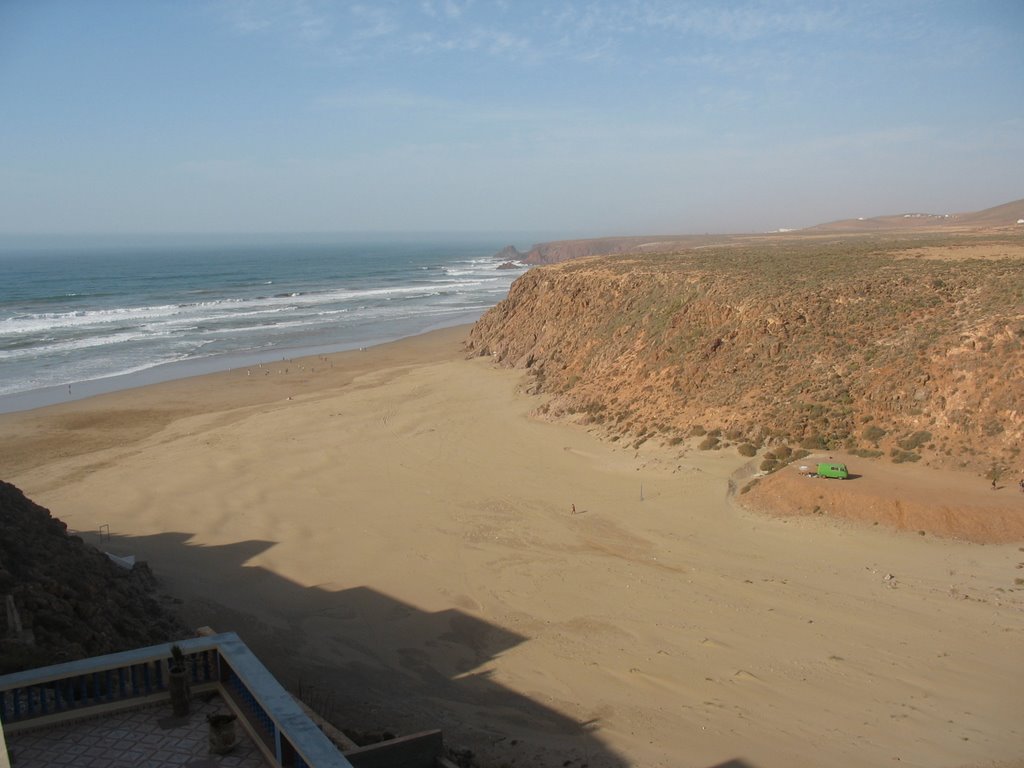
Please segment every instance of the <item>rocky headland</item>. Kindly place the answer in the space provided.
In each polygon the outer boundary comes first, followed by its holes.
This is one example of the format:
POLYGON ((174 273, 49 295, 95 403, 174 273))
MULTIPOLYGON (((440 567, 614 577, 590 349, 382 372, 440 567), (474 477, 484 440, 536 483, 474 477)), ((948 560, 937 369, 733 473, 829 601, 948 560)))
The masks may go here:
POLYGON ((588 256, 618 254, 636 252, 658 252, 683 247, 694 247, 732 242, 735 236, 685 235, 646 236, 612 237, 563 240, 538 243, 525 252, 521 252, 512 245, 507 246, 495 254, 493 258, 498 261, 534 266, 552 264, 588 256))
POLYGON ((529 271, 517 280, 507 297, 477 322, 467 342, 470 355, 488 355, 502 365, 523 368, 532 375, 531 392, 548 395, 538 410, 552 417, 568 417, 601 427, 613 440, 678 442, 699 435, 705 448, 734 446, 751 455, 766 445, 849 451, 857 455, 1000 474, 1018 469, 1024 432, 1024 236, 1020 227, 981 233, 932 233, 740 238, 649 254, 632 252, 570 260, 529 271))

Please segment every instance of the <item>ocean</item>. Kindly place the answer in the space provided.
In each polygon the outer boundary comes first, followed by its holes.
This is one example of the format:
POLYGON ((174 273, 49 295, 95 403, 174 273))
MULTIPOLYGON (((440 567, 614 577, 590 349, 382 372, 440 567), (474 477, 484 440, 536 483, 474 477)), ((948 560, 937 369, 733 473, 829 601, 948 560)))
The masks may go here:
POLYGON ((122 238, 55 241, 3 241, 0 250, 0 412, 19 410, 148 383, 304 355, 358 348, 472 321, 503 298, 523 267, 499 270, 494 254, 511 240, 495 237, 278 237, 260 238, 161 238, 133 242, 122 238))

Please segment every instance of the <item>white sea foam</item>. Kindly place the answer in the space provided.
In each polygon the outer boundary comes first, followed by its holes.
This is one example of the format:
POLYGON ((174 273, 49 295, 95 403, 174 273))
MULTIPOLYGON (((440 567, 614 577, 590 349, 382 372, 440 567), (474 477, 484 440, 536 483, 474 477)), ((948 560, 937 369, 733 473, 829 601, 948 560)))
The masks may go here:
POLYGON ((44 343, 29 347, 22 347, 0 351, 0 361, 12 361, 48 355, 66 354, 72 352, 78 352, 93 348, 146 340, 149 336, 145 334, 135 334, 131 335, 117 335, 95 336, 51 343, 44 343))
POLYGON ((79 310, 61 313, 39 313, 10 317, 0 321, 0 335, 36 333, 54 329, 69 328, 117 323, 163 316, 178 311, 176 304, 152 307, 137 307, 96 310, 79 310))
POLYGON ((358 346, 450 323, 470 321, 501 298, 522 269, 497 271, 493 257, 477 254, 466 256, 467 246, 438 247, 422 250, 412 243, 392 246, 339 246, 336 251, 283 248, 272 256, 216 253, 200 260, 186 252, 161 252, 159 258, 105 259, 101 270, 89 274, 89 259, 68 260, 60 274, 47 274, 34 262, 24 261, 26 278, 21 282, 7 273, 0 287, 0 360, 4 365, 0 394, 143 371, 169 362, 259 351, 264 355, 299 348, 358 346))

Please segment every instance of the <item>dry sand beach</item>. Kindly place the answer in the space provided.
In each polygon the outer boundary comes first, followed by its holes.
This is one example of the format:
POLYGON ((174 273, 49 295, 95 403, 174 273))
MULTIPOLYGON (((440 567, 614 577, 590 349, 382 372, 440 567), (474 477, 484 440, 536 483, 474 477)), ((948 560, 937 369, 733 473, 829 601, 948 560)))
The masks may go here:
MULTIPOLYGON (((110 526, 110 550, 148 560, 191 624, 238 631, 284 681, 345 727, 402 731, 442 727, 450 743, 472 749, 485 765, 600 766, 812 766, 1020 766, 1024 741, 1024 540, 985 545, 822 516, 769 516, 738 507, 726 491, 747 460, 728 452, 618 446, 574 425, 543 423, 528 417, 539 401, 518 391, 521 373, 462 356, 463 327, 370 349, 172 382, 0 418, 0 474, 95 544, 100 526, 110 526)), ((1012 486, 1000 492, 1000 505, 1024 504, 1012 486)), ((980 498, 991 493, 983 481, 968 476, 980 498)))

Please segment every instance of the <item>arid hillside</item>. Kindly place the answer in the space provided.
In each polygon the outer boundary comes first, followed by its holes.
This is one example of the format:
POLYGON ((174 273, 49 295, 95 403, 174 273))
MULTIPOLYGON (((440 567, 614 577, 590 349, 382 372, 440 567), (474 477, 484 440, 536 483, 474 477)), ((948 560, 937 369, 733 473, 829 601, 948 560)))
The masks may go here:
POLYGON ((749 454, 762 445, 780 443, 812 449, 843 449, 863 455, 997 473, 1020 470, 1024 437, 1024 235, 1012 233, 971 237, 935 235, 754 239, 747 245, 706 246, 665 254, 598 256, 530 270, 514 284, 507 299, 488 312, 473 328, 467 344, 472 355, 490 355, 501 364, 528 369, 533 378, 530 391, 551 395, 539 409, 555 417, 569 416, 605 428, 613 440, 677 442, 692 435, 705 435, 702 447, 719 448, 732 444, 749 454))
POLYGON ((544 242, 533 245, 525 254, 510 245, 495 255, 496 260, 518 262, 534 266, 552 264, 586 256, 634 253, 660 253, 700 247, 728 245, 749 245, 751 241, 789 239, 793 237, 833 237, 837 234, 875 236, 885 233, 902 236, 930 233, 951 233, 1024 234, 1024 224, 1017 223, 1024 218, 1024 198, 980 211, 965 213, 904 213, 871 217, 852 218, 820 224, 800 230, 738 235, 656 235, 593 238, 544 242))
POLYGON ((920 230, 1011 229, 1018 226, 1017 222, 1024 217, 1024 198, 983 210, 969 213, 924 213, 918 212, 863 218, 841 220, 815 226, 803 231, 879 231, 920 230))

